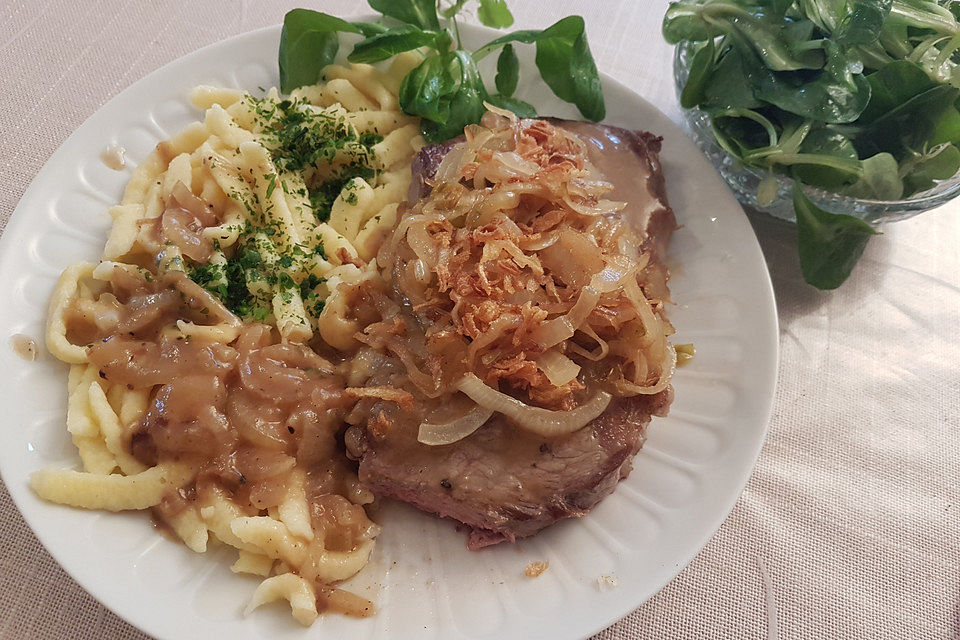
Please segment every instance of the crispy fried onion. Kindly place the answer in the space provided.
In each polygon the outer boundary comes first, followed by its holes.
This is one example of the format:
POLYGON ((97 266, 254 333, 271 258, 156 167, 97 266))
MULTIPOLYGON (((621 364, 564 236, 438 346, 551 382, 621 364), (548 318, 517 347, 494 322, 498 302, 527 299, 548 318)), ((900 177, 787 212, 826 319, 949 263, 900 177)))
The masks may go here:
POLYGON ((350 397, 358 399, 365 398, 374 398, 391 402, 395 402, 403 407, 410 407, 413 403, 413 396, 408 392, 403 390, 380 386, 372 387, 346 387, 345 394, 350 397))
MULTIPOLYGON (((391 239, 382 245, 377 261, 390 288, 390 297, 416 319, 402 334, 388 332, 392 319, 368 326, 362 341, 398 355, 408 372, 408 378, 425 396, 434 397, 460 389, 486 409, 508 414, 522 427, 543 434, 565 433, 582 427, 605 408, 611 397, 658 393, 668 387, 675 365, 675 352, 667 340, 674 330, 662 314, 666 293, 655 294, 654 275, 646 246, 619 213, 625 204, 604 199, 613 188, 589 161, 584 142, 549 121, 521 119, 493 108, 481 125, 467 127, 464 141, 447 153, 433 178, 430 195, 404 210, 391 239)), ((427 419, 420 429, 424 440, 440 444, 470 434, 484 422, 479 409, 443 422, 427 419)))

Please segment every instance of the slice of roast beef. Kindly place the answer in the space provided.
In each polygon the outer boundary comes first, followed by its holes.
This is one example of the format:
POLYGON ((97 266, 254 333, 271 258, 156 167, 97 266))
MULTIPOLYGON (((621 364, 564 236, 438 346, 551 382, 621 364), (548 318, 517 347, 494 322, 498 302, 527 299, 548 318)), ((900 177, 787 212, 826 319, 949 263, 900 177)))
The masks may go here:
POLYGON ((665 415, 673 395, 669 389, 657 395, 626 398, 613 402, 601 416, 573 434, 557 438, 545 438, 525 432, 498 415, 471 436, 450 445, 432 447, 416 442, 417 426, 394 428, 385 440, 361 436, 359 448, 359 479, 377 495, 394 498, 414 505, 423 510, 460 521, 469 528, 468 547, 474 550, 499 542, 529 536, 563 518, 582 516, 612 492, 619 481, 630 473, 632 459, 642 445, 644 429, 653 415, 665 415))
MULTIPOLYGON (((630 473, 632 460, 642 445, 644 433, 652 415, 665 415, 673 396, 670 388, 658 394, 615 400, 601 416, 573 434, 555 438, 542 438, 518 428, 498 414, 472 435, 448 446, 428 446, 417 442, 416 424, 394 425, 387 436, 374 437, 361 427, 351 427, 347 440, 349 453, 359 460, 359 479, 377 495, 403 500, 423 510, 461 522, 469 529, 468 548, 473 549, 534 534, 560 519, 584 515, 615 488, 618 482, 630 473)), ((668 241, 677 224, 666 197, 663 175, 658 157, 661 139, 649 133, 589 123, 553 120, 586 141, 591 160, 616 190, 608 197, 629 203, 624 212, 661 268, 664 291, 667 272, 662 266, 668 241)), ((430 182, 444 156, 458 140, 424 148, 414 160, 411 202, 430 194, 430 182)))

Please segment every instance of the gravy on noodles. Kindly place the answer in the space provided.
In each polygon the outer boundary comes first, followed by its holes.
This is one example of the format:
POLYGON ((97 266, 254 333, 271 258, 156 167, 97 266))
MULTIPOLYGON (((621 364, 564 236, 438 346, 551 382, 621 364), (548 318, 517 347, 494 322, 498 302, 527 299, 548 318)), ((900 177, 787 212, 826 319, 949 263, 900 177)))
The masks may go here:
POLYGON ((147 412, 130 436, 129 451, 146 468, 165 461, 185 464, 192 470, 193 482, 167 494, 154 513, 162 523, 170 520, 206 494, 219 493, 238 506, 243 515, 253 516, 281 505, 293 475, 302 473, 316 544, 307 546, 298 574, 317 583, 319 601, 328 608, 356 615, 367 615, 373 610, 367 600, 324 584, 315 570, 321 559, 312 555, 351 551, 374 537, 380 528, 369 520, 362 505, 373 501, 373 496, 359 485, 352 463, 343 455, 342 434, 343 417, 358 397, 377 390, 347 388, 342 369, 304 345, 279 343, 276 330, 265 324, 247 324, 232 343, 169 336, 165 329, 178 319, 197 320, 205 316, 230 314, 211 295, 178 273, 147 281, 142 274, 115 267, 110 279, 110 292, 70 308, 66 314, 68 334, 75 343, 90 343, 89 358, 105 381, 150 394, 147 412))

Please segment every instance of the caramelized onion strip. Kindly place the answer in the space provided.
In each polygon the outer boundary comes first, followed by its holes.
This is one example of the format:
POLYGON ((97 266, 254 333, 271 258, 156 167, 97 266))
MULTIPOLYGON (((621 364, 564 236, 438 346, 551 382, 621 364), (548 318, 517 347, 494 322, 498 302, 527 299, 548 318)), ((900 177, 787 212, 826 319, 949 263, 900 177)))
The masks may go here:
POLYGON ((521 322, 521 317, 514 315, 504 315, 494 320, 489 326, 488 330, 481 334, 476 339, 472 341, 468 349, 467 359, 468 364, 472 366, 479 351, 487 347, 505 335, 509 329, 517 327, 521 322))
POLYGON ((584 325, 579 329, 585 334, 595 341, 599 345, 593 351, 589 351, 574 342, 568 343, 568 349, 574 353, 595 362, 601 360, 606 357, 610 350, 607 342, 603 339, 588 325, 584 325))
POLYGON ((408 392, 403 390, 380 386, 372 386, 370 387, 348 387, 344 390, 347 395, 358 399, 367 398, 374 398, 396 403, 406 408, 412 407, 413 401, 413 396, 408 392))
POLYGON ((461 416, 450 421, 437 423, 426 421, 420 424, 418 435, 418 442, 431 446, 451 444, 469 436, 482 426, 493 414, 494 410, 477 405, 461 416))
POLYGON ((553 411, 537 407, 530 406, 487 385, 474 374, 470 373, 464 376, 457 385, 458 389, 472 399, 479 405, 493 411, 501 413, 511 419, 524 429, 542 436, 551 437, 569 434, 582 428, 602 414, 613 397, 605 391, 597 391, 593 397, 585 403, 571 411, 553 411))
POLYGON ((546 376, 552 385, 559 387, 565 385, 573 380, 575 380, 580 371, 580 366, 564 355, 555 349, 550 349, 542 354, 535 360, 538 367, 546 376))
POLYGON ((430 223, 429 220, 420 219, 411 223, 407 231, 407 240, 410 246, 421 260, 431 269, 436 267, 438 260, 438 248, 433 242, 427 229, 430 223))
POLYGON ((176 274, 179 276, 174 279, 174 286, 185 295, 189 301, 191 298, 194 303, 207 308, 211 312, 222 320, 228 325, 234 327, 240 327, 242 323, 238 317, 232 312, 215 296, 195 282, 182 274, 176 274))
POLYGON ((531 333, 531 337, 542 349, 548 349, 572 337, 576 331, 583 325, 587 318, 600 301, 600 292, 592 286, 587 286, 581 292, 576 302, 567 314, 544 322, 536 330, 531 333))

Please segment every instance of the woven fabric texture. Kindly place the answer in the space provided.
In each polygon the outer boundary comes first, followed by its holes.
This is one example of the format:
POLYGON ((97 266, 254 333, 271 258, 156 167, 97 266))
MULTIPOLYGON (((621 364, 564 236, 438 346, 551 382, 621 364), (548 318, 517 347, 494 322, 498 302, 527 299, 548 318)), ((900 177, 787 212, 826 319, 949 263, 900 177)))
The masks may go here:
MULTIPOLYGON (((770 575, 780 639, 943 639, 960 637, 960 421, 960 202, 886 228, 871 244, 851 280, 835 293, 819 293, 802 284, 791 226, 761 216, 752 219, 773 276, 781 326, 781 367, 769 435, 753 476, 732 514, 704 550, 666 588, 622 621, 599 634, 597 639, 748 639, 768 637, 768 614, 761 565, 770 575)), ((360 0, 254 1, 4 0, 0 10, 0 232, 35 173, 69 134, 104 102, 143 75, 195 49, 233 35, 280 22, 286 10, 300 4, 344 16, 368 11, 360 0)), ((0 489, 0 638, 142 639, 147 637, 107 610, 69 578, 39 544, 4 490, 0 489)), ((564 14, 583 14, 598 66, 679 120, 671 70, 671 51, 658 34, 666 0, 510 1, 519 28, 543 27, 564 14)))

